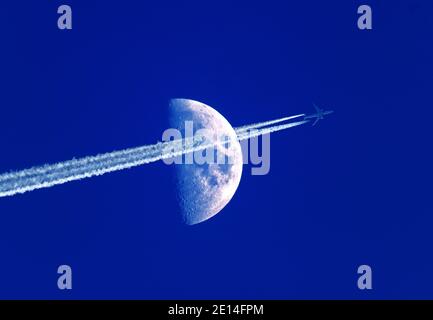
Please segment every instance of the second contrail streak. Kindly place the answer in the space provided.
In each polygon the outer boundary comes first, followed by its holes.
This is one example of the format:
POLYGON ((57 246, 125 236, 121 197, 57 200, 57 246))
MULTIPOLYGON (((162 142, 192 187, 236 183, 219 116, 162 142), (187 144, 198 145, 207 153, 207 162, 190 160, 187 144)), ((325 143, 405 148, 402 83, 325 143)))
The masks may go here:
MULTIPOLYGON (((212 147, 215 143, 199 143, 193 139, 183 139, 173 141, 122 150, 95 156, 86 157, 79 159, 75 159, 50 165, 46 165, 0 175, 0 197, 5 197, 62 184, 73 181, 105 174, 111 172, 122 170, 165 159, 173 158, 184 154, 202 150, 212 147)), ((279 131, 304 124, 307 120, 263 128, 262 127, 303 116, 301 115, 294 116, 255 124, 241 127, 235 129, 239 141, 256 137, 261 135, 279 131)))

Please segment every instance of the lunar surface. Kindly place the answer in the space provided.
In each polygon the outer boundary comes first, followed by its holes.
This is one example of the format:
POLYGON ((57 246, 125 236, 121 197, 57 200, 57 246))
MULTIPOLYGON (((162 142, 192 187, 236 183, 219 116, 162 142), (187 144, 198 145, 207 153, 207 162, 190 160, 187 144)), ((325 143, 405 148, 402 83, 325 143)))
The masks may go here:
POLYGON ((217 145, 212 152, 222 154, 225 161, 207 161, 203 164, 195 161, 191 164, 186 163, 176 164, 176 184, 181 214, 184 222, 189 225, 197 224, 207 220, 219 213, 230 201, 238 188, 242 174, 242 168, 243 164, 241 147, 237 139, 236 133, 228 121, 219 113, 211 107, 197 101, 184 99, 173 99, 170 104, 170 125, 185 134, 185 121, 191 121, 195 136, 198 129, 207 129, 204 135, 207 141, 215 141, 223 136, 230 138, 230 143, 217 145))

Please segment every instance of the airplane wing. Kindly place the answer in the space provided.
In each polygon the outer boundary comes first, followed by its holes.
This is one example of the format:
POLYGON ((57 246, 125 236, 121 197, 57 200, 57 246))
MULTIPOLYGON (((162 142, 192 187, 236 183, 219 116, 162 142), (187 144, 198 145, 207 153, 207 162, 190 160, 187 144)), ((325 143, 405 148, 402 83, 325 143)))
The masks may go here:
POLYGON ((320 111, 320 107, 319 109, 316 104, 313 103, 313 105, 317 113, 320 113, 321 109, 320 111))
POLYGON ((315 126, 320 119, 320 118, 317 117, 312 126, 315 126))

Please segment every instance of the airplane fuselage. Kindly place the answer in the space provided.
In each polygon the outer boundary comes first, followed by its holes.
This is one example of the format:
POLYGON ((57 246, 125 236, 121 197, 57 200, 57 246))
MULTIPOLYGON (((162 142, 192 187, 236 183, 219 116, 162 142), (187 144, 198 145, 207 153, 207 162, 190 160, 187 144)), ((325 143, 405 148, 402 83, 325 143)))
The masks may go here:
POLYGON ((313 126, 320 120, 324 119, 324 116, 332 113, 335 112, 331 110, 325 111, 321 109, 314 105, 316 109, 317 112, 314 114, 308 115, 303 118, 306 119, 316 119, 313 124, 313 126))

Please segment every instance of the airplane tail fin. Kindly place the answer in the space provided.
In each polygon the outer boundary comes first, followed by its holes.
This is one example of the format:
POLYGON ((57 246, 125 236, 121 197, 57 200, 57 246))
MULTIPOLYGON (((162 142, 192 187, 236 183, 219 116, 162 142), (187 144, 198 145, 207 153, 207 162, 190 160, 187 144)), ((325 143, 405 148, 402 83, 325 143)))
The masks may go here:
POLYGON ((322 111, 314 102, 313 105, 317 113, 321 112, 322 111))

